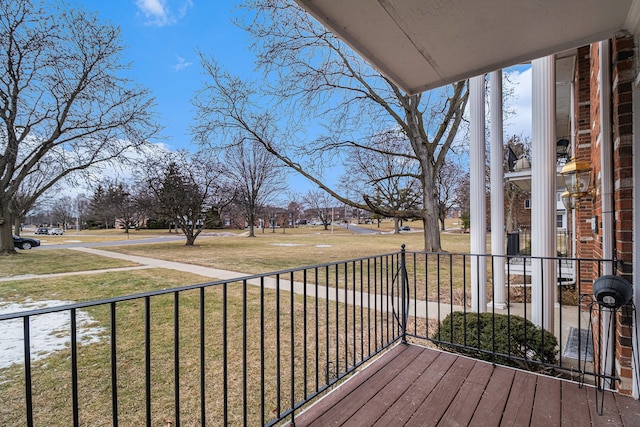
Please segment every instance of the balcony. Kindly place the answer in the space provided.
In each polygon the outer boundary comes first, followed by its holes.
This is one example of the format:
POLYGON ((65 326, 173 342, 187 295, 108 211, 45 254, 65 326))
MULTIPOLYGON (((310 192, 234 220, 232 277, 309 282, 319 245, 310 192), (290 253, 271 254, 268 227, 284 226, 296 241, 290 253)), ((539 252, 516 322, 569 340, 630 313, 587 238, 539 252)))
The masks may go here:
MULTIPOLYGON (((524 341, 515 347, 497 347, 496 323, 505 318, 508 328, 518 329, 517 315, 530 319, 533 309, 527 297, 526 287, 515 282, 515 275, 506 274, 508 308, 488 311, 490 345, 480 344, 480 331, 459 336, 437 326, 449 313, 461 313, 465 330, 472 331, 475 314, 469 311, 472 286, 470 265, 480 257, 466 254, 401 252, 128 296, 0 315, 0 328, 4 331, 19 329, 19 337, 0 339, 0 345, 20 346, 20 357, 9 365, 0 365, 0 417, 5 425, 278 425, 284 423, 324 425, 340 421, 360 425, 386 423, 386 417, 410 421, 428 411, 434 423, 481 419, 486 426, 520 420, 581 423, 586 414, 594 424, 611 419, 622 425, 632 425, 640 413, 639 403, 603 389, 616 378, 593 363, 603 357, 592 345, 591 335, 603 333, 589 321, 591 313, 582 297, 582 272, 591 269, 597 274, 608 261, 582 259, 573 284, 557 286, 555 315, 553 356, 545 359, 535 356, 548 337, 524 322, 524 341), (43 358, 35 343, 51 323, 48 316, 64 316, 66 326, 47 331, 67 340, 67 346, 43 358), (496 365, 500 363, 536 369, 549 375, 545 376, 496 365), (481 357, 484 361, 444 352, 440 348, 454 349, 481 357)), ((567 258, 552 259, 560 273, 567 258)), ((531 269, 542 264, 526 256, 531 269)))
POLYGON ((640 408, 638 401, 606 391, 602 414, 598 414, 595 391, 588 387, 580 387, 577 383, 500 366, 414 345, 399 344, 374 363, 296 418, 295 426, 353 425, 357 426, 426 425, 538 426, 571 425, 581 426, 600 425, 632 426, 637 424, 640 408))

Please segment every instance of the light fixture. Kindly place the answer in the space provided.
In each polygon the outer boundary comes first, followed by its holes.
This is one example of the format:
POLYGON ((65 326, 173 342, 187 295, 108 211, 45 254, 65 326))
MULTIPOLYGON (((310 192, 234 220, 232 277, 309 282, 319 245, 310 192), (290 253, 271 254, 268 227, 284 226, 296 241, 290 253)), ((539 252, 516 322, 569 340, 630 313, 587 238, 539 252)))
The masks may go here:
POLYGON ((572 197, 570 192, 568 191, 564 191, 561 195, 561 200, 564 206, 566 211, 571 212, 575 207, 575 201, 576 199, 572 197))
POLYGON ((564 159, 565 163, 569 156, 569 149, 570 141, 565 138, 561 138, 563 139, 559 139, 556 143, 556 160, 564 159))
POLYGON ((572 198, 579 199, 590 193, 593 198, 595 195, 595 189, 589 189, 591 178, 591 166, 589 162, 580 160, 575 160, 575 158, 564 165, 560 173, 564 178, 566 187, 572 198))
POLYGON ((593 285, 593 293, 598 303, 612 309, 617 309, 629 303, 633 296, 633 289, 630 283, 625 279, 619 276, 613 275, 606 275, 597 278, 593 285))

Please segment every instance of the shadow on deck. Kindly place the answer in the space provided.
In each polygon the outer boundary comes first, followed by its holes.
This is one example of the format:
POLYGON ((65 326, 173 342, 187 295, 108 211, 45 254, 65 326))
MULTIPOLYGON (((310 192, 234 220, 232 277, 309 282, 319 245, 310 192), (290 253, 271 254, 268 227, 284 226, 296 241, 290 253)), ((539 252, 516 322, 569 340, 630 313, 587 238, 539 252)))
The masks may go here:
POLYGON ((598 415, 596 408, 596 389, 590 386, 580 387, 577 383, 501 366, 415 345, 398 344, 315 404, 295 418, 295 426, 387 426, 391 425, 450 426, 480 425, 485 426, 558 426, 563 425, 586 426, 637 426, 640 422, 640 402, 608 391, 598 395, 599 400, 604 395, 603 415, 598 415))

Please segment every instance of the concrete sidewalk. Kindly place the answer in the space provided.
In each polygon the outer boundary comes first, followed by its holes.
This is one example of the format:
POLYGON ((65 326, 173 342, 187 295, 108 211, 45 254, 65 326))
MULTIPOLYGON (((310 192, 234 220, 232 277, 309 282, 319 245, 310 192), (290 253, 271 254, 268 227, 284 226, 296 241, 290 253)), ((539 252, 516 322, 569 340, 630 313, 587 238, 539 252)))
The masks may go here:
MULTIPOLYGON (((162 268, 191 273, 215 280, 224 280, 231 281, 253 275, 250 274, 152 258, 143 256, 131 255, 85 247, 75 247, 69 249, 106 257, 135 262, 141 266, 41 275, 29 275, 1 278, 0 281, 24 280, 48 277, 58 277, 68 275, 97 274, 114 271, 121 271, 154 268, 162 268)), ((301 282, 291 282, 281 276, 278 282, 274 276, 266 276, 262 279, 248 279, 247 284, 260 287, 263 282, 266 289, 286 291, 292 291, 297 294, 350 304, 367 308, 371 307, 384 311, 398 311, 401 305, 397 297, 393 299, 380 295, 349 291, 313 284, 305 284, 301 282)), ((463 311, 463 306, 444 304, 440 305, 436 302, 411 299, 409 303, 409 313, 417 313, 417 317, 442 320, 452 311, 463 311)), ((568 336, 570 327, 587 323, 584 317, 589 315, 570 306, 564 306, 561 314, 559 308, 555 307, 556 319, 563 319, 561 326, 557 320, 555 331, 557 337, 562 329, 562 336, 568 336)), ((514 314, 524 317, 531 318, 531 312, 522 304, 516 303, 511 306, 509 310, 494 310, 499 314, 514 314)))
POLYGON ((147 257, 117 253, 117 252, 108 251, 85 247, 75 247, 70 249, 105 257, 135 262, 149 268, 163 268, 191 273, 214 279, 225 280, 235 279, 248 276, 249 274, 200 266, 192 264, 183 263, 163 260, 147 257))
MULTIPOLYGON (((400 301, 397 297, 392 300, 383 296, 344 290, 312 284, 305 285, 300 282, 291 282, 281 277, 278 285, 274 277, 264 277, 264 286, 268 289, 276 289, 277 285, 281 291, 288 291, 292 289, 294 293, 350 304, 367 308, 375 308, 385 311, 398 311, 401 306, 400 301)), ((74 249, 102 256, 133 261, 148 267, 164 268, 188 272, 219 280, 230 280, 249 276, 249 274, 217 269, 182 263, 160 260, 146 257, 129 255, 89 248, 74 248, 74 249)), ((566 305, 561 308, 557 306, 553 308, 555 312, 554 332, 557 337, 568 337, 572 327, 588 325, 589 313, 580 310, 573 306, 566 305)), ((435 319, 440 321, 453 311, 460 311, 464 309, 461 305, 439 304, 437 302, 409 299, 409 313, 416 313, 419 318, 435 319)), ((514 303, 507 309, 495 309, 495 314, 510 314, 525 317, 531 320, 531 307, 521 303, 514 303)), ((261 286, 260 279, 251 279, 246 283, 256 286, 261 286)))
POLYGON ((110 272, 127 271, 153 268, 155 267, 144 265, 139 266, 123 267, 117 267, 104 269, 90 270, 60 273, 42 274, 27 274, 16 276, 1 277, 0 282, 18 281, 45 278, 53 278, 69 276, 93 274, 101 274, 110 272))
MULTIPOLYGON (((262 279, 251 279, 247 280, 248 285, 259 286, 263 285, 267 289, 286 291, 292 291, 297 294, 326 299, 368 308, 375 308, 385 311, 398 311, 401 304, 397 297, 392 300, 384 295, 363 293, 351 290, 339 289, 313 284, 305 284, 301 282, 291 282, 283 277, 278 281, 274 276, 262 279)), ((125 254, 83 247, 77 247, 72 249, 91 254, 135 262, 147 267, 164 268, 196 274, 204 277, 221 280, 232 280, 250 276, 250 274, 212 268, 177 262, 161 260, 153 258, 125 254)), ((452 311, 463 311, 461 306, 449 305, 441 306, 439 310, 437 302, 416 301, 412 299, 409 304, 410 312, 429 313, 429 318, 443 318, 452 311)), ((425 317, 421 313, 417 317, 425 317)))

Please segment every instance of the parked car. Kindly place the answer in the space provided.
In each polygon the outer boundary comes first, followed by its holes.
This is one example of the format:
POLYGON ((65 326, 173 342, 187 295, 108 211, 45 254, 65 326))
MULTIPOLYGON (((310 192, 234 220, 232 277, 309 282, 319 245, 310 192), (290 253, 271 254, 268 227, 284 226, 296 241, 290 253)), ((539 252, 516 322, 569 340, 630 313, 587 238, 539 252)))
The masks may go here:
POLYGON ((403 226, 399 228, 401 229, 399 230, 404 231, 409 231, 411 230, 409 226, 403 226))
POLYGON ((59 228, 53 228, 49 230, 48 234, 53 235, 63 235, 64 231, 63 229, 59 228))
POLYGON ((46 235, 49 233, 49 229, 46 227, 40 227, 36 229, 35 232, 36 235, 46 235))
POLYGON ((21 237, 14 235, 13 234, 14 247, 22 249, 30 249, 34 247, 40 246, 40 240, 32 238, 21 237))

